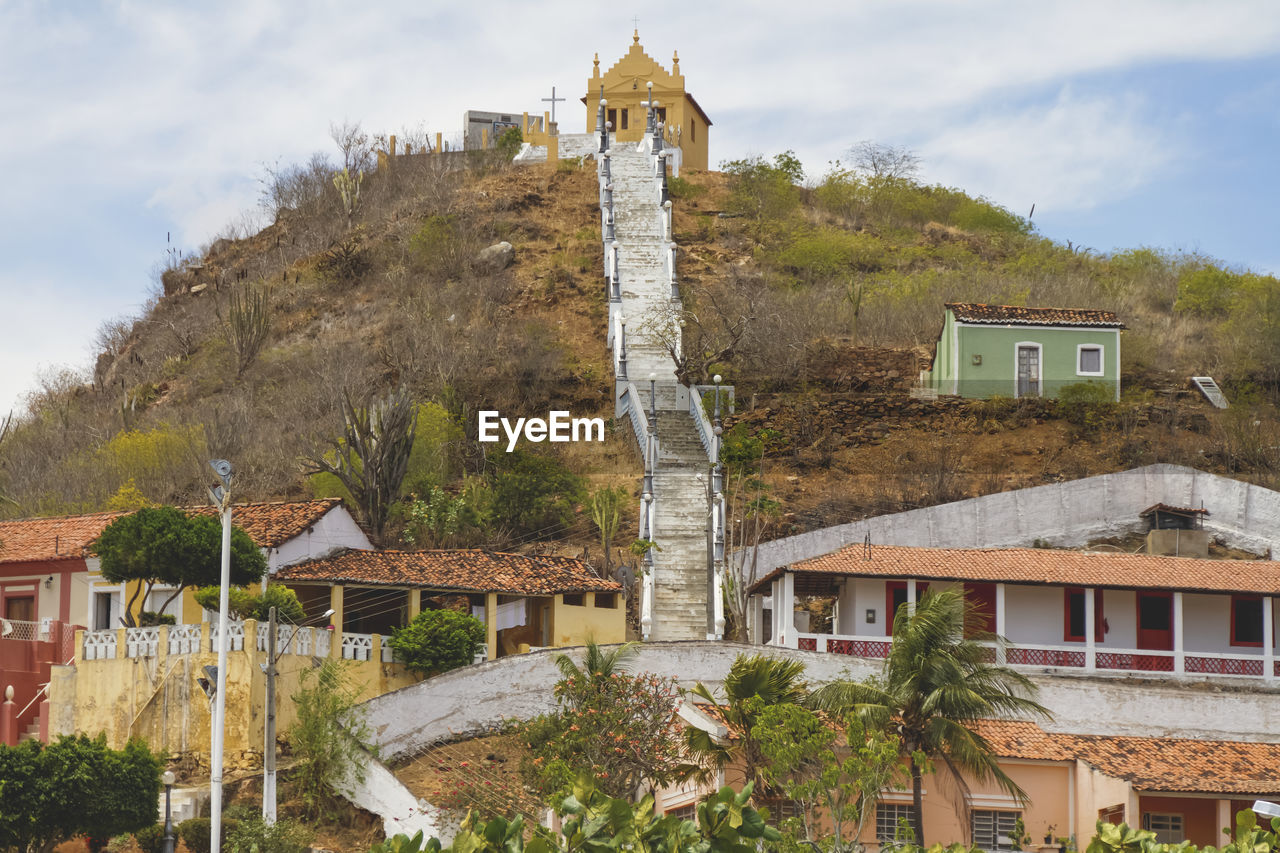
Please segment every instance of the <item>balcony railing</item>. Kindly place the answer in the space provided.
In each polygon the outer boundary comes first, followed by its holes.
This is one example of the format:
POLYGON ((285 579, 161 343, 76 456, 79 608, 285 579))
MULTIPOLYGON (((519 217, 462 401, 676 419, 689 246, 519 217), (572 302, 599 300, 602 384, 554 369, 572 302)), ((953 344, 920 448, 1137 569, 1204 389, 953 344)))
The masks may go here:
MULTIPOLYGON (((1274 678, 1280 675, 1280 660, 1273 660, 1271 674, 1265 672, 1266 658, 1261 649, 1254 653, 1239 652, 1223 653, 1188 650, 1182 651, 1118 648, 1099 645, 1094 647, 1092 667, 1089 660, 1089 651, 1086 647, 1043 644, 1009 644, 1004 650, 1006 661, 1010 666, 1029 669, 1060 669, 1089 672, 1162 673, 1177 675, 1206 675, 1249 678, 1274 678)), ((875 659, 888 657, 892 642, 891 637, 804 633, 796 633, 794 647, 800 650, 816 651, 875 659)), ((992 645, 992 658, 996 658, 996 649, 992 645)))

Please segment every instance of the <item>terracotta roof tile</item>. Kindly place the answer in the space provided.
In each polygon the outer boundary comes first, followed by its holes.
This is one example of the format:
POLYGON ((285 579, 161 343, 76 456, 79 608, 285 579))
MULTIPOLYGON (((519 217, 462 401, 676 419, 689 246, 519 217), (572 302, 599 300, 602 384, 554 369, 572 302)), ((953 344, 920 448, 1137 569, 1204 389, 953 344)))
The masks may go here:
POLYGON ((1103 773, 1126 780, 1140 790, 1156 792, 1271 795, 1280 792, 1280 743, 1273 743, 1047 733, 1037 725, 1029 722, 983 720, 974 727, 1002 757, 1047 760, 1083 760, 1103 773))
MULTIPOLYGON (((0 521, 0 563, 31 562, 82 558, 88 547, 112 521, 129 513, 121 512, 103 512, 81 515, 0 521)), ((276 547, 301 533, 342 502, 337 498, 320 500, 239 504, 233 507, 233 523, 243 528, 259 547, 276 547)), ((212 506, 186 507, 191 514, 215 515, 218 511, 212 506)))
POLYGON ((558 593, 595 591, 620 592, 623 588, 616 581, 599 578, 586 563, 576 559, 556 556, 528 556, 471 549, 409 552, 349 550, 336 555, 299 563, 279 570, 275 579, 288 582, 306 581, 411 587, 478 592, 495 592, 519 595, 550 595, 558 593))
POLYGON ((1040 549, 946 549, 900 546, 872 546, 868 560, 862 543, 822 556, 775 569, 751 587, 754 593, 785 571, 816 576, 858 576, 1130 588, 1174 589, 1192 591, 1280 594, 1280 564, 1270 560, 1242 561, 1040 549))
POLYGON ((1163 512, 1188 515, 1199 514, 1207 516, 1210 515, 1210 511, 1202 507, 1180 507, 1163 503, 1157 503, 1146 508, 1139 513, 1139 517, 1145 518, 1156 512, 1163 512))
POLYGON ((959 322, 983 324, 1044 325, 1050 326, 1071 325, 1118 328, 1124 328, 1114 312, 1101 310, 1011 306, 974 303, 946 303, 945 307, 953 312, 959 322))

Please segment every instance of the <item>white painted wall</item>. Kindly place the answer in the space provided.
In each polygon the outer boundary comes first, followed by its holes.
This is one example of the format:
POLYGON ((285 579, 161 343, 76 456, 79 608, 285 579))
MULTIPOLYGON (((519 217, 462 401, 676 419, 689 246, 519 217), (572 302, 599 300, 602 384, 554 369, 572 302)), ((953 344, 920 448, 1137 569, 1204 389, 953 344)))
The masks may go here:
POLYGON ((872 518, 760 544, 757 559, 762 575, 775 567, 823 555, 863 541, 869 534, 873 544, 962 548, 1031 546, 1038 538, 1056 546, 1077 546, 1098 538, 1146 529, 1137 513, 1158 501, 1183 506, 1204 506, 1211 511, 1203 526, 1228 545, 1267 555, 1280 550, 1280 492, 1181 466, 1158 464, 1121 472, 980 497, 922 509, 872 518))
POLYGON ((1064 592, 1062 587, 1040 587, 1005 585, 1005 636, 1016 644, 1042 644, 1060 646, 1084 646, 1084 643, 1071 643, 1064 641, 1064 592))
POLYGON ((345 508, 339 504, 325 514, 310 529, 267 552, 269 572, 273 573, 282 567, 309 559, 321 557, 337 549, 372 550, 372 544, 345 508))
POLYGON ((1104 644, 1109 647, 1131 649, 1135 648, 1137 640, 1136 617, 1136 596, 1133 591, 1121 590, 1103 590, 1103 614, 1107 628, 1104 634, 1104 644))
POLYGON ((1183 628, 1184 632, 1183 647, 1189 651, 1249 654, 1261 654, 1263 649, 1255 647, 1233 647, 1230 643, 1230 609, 1231 595, 1188 594, 1184 595, 1183 628))

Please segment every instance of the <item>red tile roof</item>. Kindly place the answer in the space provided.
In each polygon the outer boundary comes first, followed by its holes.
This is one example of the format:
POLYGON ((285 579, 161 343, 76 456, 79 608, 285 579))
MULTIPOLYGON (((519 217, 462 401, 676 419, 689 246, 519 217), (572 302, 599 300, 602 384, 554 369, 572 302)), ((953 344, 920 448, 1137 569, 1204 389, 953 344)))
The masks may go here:
POLYGON ((821 556, 775 569, 750 588, 755 593, 785 571, 816 577, 858 576, 1127 588, 1177 589, 1190 591, 1280 594, 1280 563, 1269 560, 1246 561, 1039 549, 946 549, 883 545, 871 547, 868 559, 865 547, 861 543, 821 556))
POLYGON ((1156 512, 1164 512, 1174 514, 1181 514, 1185 515, 1200 514, 1207 516, 1211 513, 1203 507, 1180 507, 1162 503, 1157 503, 1143 510, 1139 513, 1139 517, 1145 518, 1156 512))
POLYGON ((1233 741, 1047 733, 1036 724, 1028 722, 983 720, 974 727, 1002 757, 1048 760, 1083 760, 1105 774, 1128 781, 1140 790, 1155 792, 1270 795, 1280 792, 1280 743, 1261 743, 1233 741))
MULTIPOLYGON (((73 559, 83 558, 86 549, 112 521, 129 513, 123 512, 103 512, 73 516, 50 517, 0 521, 0 563, 27 562, 73 559)), ((243 528, 259 547, 275 547, 299 535, 342 502, 337 498, 306 501, 250 503, 233 505, 233 523, 243 528)), ((212 506, 186 507, 191 514, 214 515, 218 511, 212 506)))
POLYGON ((392 586, 475 592, 494 592, 518 595, 552 595, 557 593, 594 591, 619 592, 623 589, 618 582, 598 577, 587 563, 576 559, 556 556, 529 556, 472 549, 410 552, 349 550, 336 555, 303 562, 280 569, 274 577, 280 581, 392 586))
POLYGON ((958 322, 985 324, 1037 325, 1050 326, 1068 325, 1119 328, 1124 328, 1114 312, 1101 310, 1029 307, 970 303, 946 303, 945 307, 953 312, 958 322))

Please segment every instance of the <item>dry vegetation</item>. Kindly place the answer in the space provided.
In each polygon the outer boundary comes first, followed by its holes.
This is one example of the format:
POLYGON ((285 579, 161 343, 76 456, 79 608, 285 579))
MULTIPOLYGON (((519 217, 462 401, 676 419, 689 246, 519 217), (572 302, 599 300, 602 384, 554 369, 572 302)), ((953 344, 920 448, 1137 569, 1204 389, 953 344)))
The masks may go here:
MULTIPOLYGON (((272 223, 255 234, 230 235, 164 268, 155 297, 141 316, 103 323, 93 369, 49 373, 0 443, 0 491, 5 515, 19 516, 203 500, 209 457, 235 460, 239 498, 292 498, 332 492, 332 483, 304 476, 301 461, 341 435, 343 394, 365 400, 404 387, 420 405, 434 405, 430 449, 439 462, 411 482, 412 490, 479 503, 505 456, 475 442, 475 411, 485 407, 532 416, 559 407, 581 415, 612 415, 595 180, 591 165, 510 167, 489 157, 414 155, 364 175, 359 201, 348 216, 325 158, 268 172, 262 201, 272 223), (515 262, 503 270, 479 261, 479 251, 503 239, 515 246, 515 262)), ((1276 280, 1224 268, 1207 258, 1141 249, 1105 257, 1040 238, 1019 216, 953 189, 918 185, 910 174, 839 168, 805 186, 797 162, 784 155, 672 180, 685 312, 685 372, 701 382, 717 371, 731 378, 744 405, 755 394, 801 399, 823 395, 813 382, 815 344, 835 340, 902 348, 928 346, 937 334, 944 300, 1114 309, 1124 321, 1125 404, 1087 413, 1050 408, 1035 414, 981 408, 892 427, 870 440, 790 436, 768 441, 762 484, 780 506, 771 535, 899 508, 1161 461, 1198 465, 1275 486, 1280 475, 1280 427, 1272 406, 1280 370, 1280 293, 1276 280), (1178 393, 1191 373, 1215 374, 1238 406, 1221 415, 1178 393)), ((605 443, 543 453, 581 480, 580 498, 593 487, 624 485, 634 501, 637 470, 623 430, 605 443)), ((501 519, 448 535, 449 543, 512 546, 556 538, 579 548, 594 541, 588 512, 536 531, 520 530, 501 519)), ((368 149, 342 151, 355 168, 368 159, 368 149)), ((394 515, 386 541, 396 541, 404 518, 394 515)), ((751 436, 778 425, 749 422, 751 436)), ((621 542, 636 512, 627 506, 621 542)))

